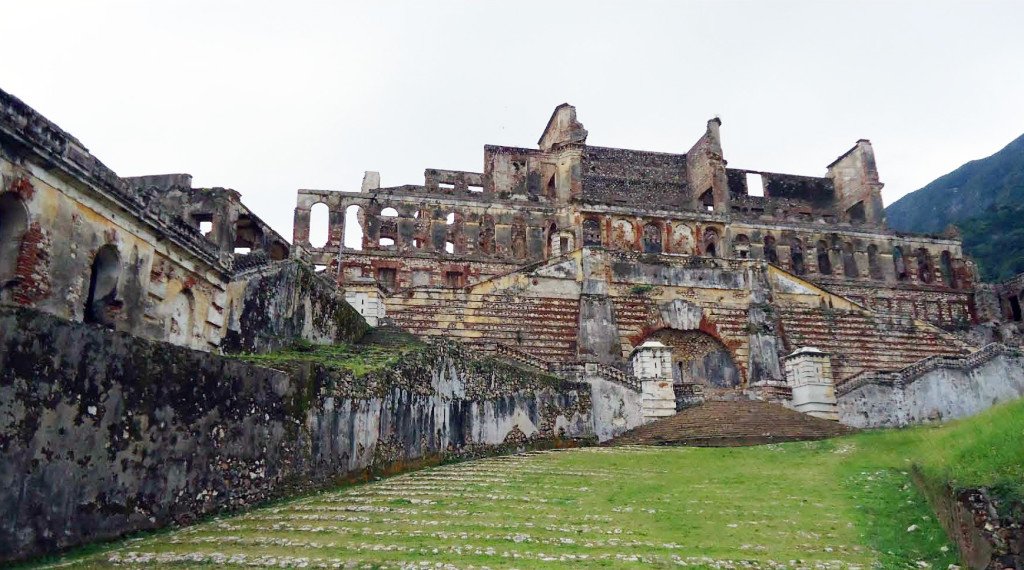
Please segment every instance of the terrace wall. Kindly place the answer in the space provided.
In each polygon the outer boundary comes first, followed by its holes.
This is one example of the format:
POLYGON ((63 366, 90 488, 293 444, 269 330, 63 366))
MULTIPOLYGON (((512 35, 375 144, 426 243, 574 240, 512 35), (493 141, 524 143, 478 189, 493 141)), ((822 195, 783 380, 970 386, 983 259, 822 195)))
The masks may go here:
POLYGON ((898 427, 931 421, 943 421, 974 415, 998 403, 1024 397, 1024 353, 995 343, 966 357, 933 356, 897 372, 866 373, 854 378, 837 388, 840 422, 859 428, 898 427))
POLYGON ((455 344, 430 345, 388 368, 359 378, 312 362, 285 372, 56 318, 30 309, 0 308, 0 469, 0 562, 25 558, 134 531, 190 521, 210 512, 239 508, 304 489, 322 487, 374 471, 397 470, 446 458, 496 452, 567 438, 592 438, 590 387, 527 372, 492 361, 477 361, 455 344))

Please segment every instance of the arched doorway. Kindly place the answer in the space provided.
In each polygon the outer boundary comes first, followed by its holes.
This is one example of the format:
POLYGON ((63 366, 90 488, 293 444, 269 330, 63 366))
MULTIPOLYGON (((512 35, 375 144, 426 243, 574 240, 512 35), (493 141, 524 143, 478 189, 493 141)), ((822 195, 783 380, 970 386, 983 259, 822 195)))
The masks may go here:
POLYGON ((673 380, 676 385, 696 384, 702 386, 707 391, 731 391, 740 387, 742 383, 742 376, 728 348, 716 338, 704 332, 695 330, 662 329, 649 336, 647 340, 657 340, 672 349, 673 380))

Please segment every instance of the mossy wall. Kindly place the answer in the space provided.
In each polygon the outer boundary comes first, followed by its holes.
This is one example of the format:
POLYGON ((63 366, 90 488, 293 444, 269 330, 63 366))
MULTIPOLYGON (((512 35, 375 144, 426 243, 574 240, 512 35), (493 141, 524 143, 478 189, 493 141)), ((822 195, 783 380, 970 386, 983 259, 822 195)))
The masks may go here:
POLYGON ((228 357, 145 340, 23 309, 0 308, 0 510, 0 562, 24 558, 139 530, 190 521, 210 512, 243 507, 301 490, 319 488, 375 472, 385 473, 443 460, 593 438, 588 386, 539 375, 491 360, 475 361, 458 345, 443 343, 396 351, 400 355, 354 371, 325 359, 268 358, 279 370, 228 357))
POLYGON ((229 330, 221 345, 226 352, 265 352, 278 349, 300 338, 319 344, 350 342, 360 339, 370 328, 363 317, 344 300, 343 294, 332 281, 314 272, 313 268, 297 260, 284 260, 236 277, 229 287, 229 330))

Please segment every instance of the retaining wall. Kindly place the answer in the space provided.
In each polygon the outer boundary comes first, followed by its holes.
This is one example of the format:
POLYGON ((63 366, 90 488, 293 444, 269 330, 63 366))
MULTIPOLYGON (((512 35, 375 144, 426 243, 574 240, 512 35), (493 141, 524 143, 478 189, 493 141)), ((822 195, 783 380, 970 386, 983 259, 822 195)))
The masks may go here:
POLYGON ((175 522, 189 522, 207 513, 242 507, 304 489, 318 488, 373 471, 385 471, 448 458, 498 452, 569 439, 593 438, 589 385, 559 381, 490 360, 476 361, 461 346, 443 343, 427 346, 384 370, 359 377, 312 362, 282 372, 221 356, 137 338, 95 326, 69 322, 33 310, 0 308, 0 510, 0 563, 175 522))

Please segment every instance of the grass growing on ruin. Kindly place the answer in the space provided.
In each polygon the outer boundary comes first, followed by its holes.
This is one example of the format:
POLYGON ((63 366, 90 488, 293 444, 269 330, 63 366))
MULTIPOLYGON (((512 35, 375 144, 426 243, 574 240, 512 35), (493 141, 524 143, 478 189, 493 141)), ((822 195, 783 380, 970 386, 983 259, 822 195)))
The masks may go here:
POLYGON ((292 567, 402 567, 422 563, 472 567, 548 568, 553 567, 823 568, 942 569, 958 561, 953 547, 909 474, 916 464, 930 477, 964 487, 984 486, 1018 494, 1024 479, 1024 400, 946 426, 869 432, 827 441, 726 449, 652 447, 592 448, 501 457, 448 465, 278 503, 237 516, 214 519, 195 526, 121 542, 59 561, 53 566, 98 567, 112 566, 192 567, 217 564, 292 567))
POLYGON ((920 496, 906 484, 910 481, 897 470, 883 476, 848 465, 860 446, 845 440, 729 449, 674 448, 594 448, 494 458, 438 467, 355 487, 319 494, 119 545, 77 560, 77 566, 192 566, 218 563, 326 567, 352 562, 371 567, 399 567, 408 563, 449 563, 459 567, 667 567, 686 563, 689 568, 781 568, 910 568, 925 560, 936 569, 954 561, 944 537, 920 496), (875 541, 879 532, 907 535, 903 540, 875 541), (875 506, 898 497, 897 508, 887 512, 875 506), (878 544, 888 545, 893 554, 878 551, 878 544), (917 524, 921 529, 908 534, 908 525, 917 524))
POLYGON ((236 357, 252 363, 272 367, 288 367, 293 364, 316 363, 331 368, 349 372, 358 377, 373 371, 381 370, 394 366, 405 356, 426 346, 423 342, 410 335, 388 331, 386 342, 375 336, 376 331, 371 331, 366 341, 352 344, 318 345, 297 338, 287 348, 264 354, 243 354, 236 357))

